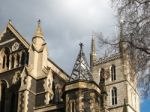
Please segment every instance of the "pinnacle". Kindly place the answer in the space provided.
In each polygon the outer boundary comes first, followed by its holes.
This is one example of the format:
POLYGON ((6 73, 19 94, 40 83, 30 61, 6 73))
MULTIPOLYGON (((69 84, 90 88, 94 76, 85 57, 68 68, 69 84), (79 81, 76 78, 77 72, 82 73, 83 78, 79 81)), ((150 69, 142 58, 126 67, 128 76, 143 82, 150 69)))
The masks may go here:
POLYGON ((93 34, 92 36, 91 45, 91 54, 96 54, 95 42, 95 38, 93 34))
POLYGON ((38 20, 36 30, 34 36, 35 37, 42 37, 43 38, 44 37, 41 27, 41 22, 42 21, 38 20))

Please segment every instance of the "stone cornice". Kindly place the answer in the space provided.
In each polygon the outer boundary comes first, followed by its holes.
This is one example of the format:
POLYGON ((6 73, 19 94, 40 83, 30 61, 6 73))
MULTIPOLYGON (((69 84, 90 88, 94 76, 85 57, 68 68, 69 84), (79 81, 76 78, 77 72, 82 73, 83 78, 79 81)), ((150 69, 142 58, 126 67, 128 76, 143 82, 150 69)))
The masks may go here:
POLYGON ((87 89, 94 90, 98 93, 99 93, 100 95, 101 91, 98 85, 93 82, 85 81, 78 81, 70 83, 69 83, 65 85, 64 90, 65 92, 70 91, 76 89, 87 89))
POLYGON ((55 110, 61 109, 66 107, 65 106, 62 102, 61 104, 56 104, 58 105, 51 104, 44 106, 36 107, 34 108, 34 112, 43 112, 55 110))
POLYGON ((98 58, 100 59, 96 61, 95 64, 96 65, 106 63, 109 61, 110 61, 120 58, 120 53, 115 53, 117 54, 114 54, 108 57, 100 58, 98 58))

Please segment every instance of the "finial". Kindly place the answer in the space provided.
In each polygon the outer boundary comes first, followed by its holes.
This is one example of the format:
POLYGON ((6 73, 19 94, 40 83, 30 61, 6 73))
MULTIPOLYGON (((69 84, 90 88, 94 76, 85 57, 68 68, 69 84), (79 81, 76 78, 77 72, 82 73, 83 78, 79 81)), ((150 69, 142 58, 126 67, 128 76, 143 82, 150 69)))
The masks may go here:
POLYGON ((40 26, 41 21, 39 18, 38 23, 40 26))
POLYGON ((11 22, 11 19, 9 19, 9 22, 11 22))
POLYGON ((40 19, 37 21, 37 25, 36 30, 34 36, 35 37, 44 37, 41 27, 41 20, 40 19))
POLYGON ((9 18, 8 24, 12 24, 12 20, 10 19, 9 18))
POLYGON ((83 47, 83 43, 79 42, 81 43, 78 45, 80 45, 80 49, 84 48, 83 47))

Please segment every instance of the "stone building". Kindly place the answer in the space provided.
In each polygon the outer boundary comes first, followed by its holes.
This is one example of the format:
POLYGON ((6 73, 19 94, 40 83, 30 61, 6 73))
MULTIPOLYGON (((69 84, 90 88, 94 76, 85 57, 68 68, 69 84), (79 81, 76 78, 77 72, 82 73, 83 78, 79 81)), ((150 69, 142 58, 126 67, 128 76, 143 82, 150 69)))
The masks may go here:
POLYGON ((92 40, 90 58, 90 68, 88 65, 85 55, 83 51, 83 46, 81 42, 80 46, 80 50, 71 75, 69 75, 66 73, 56 64, 48 57, 48 52, 47 43, 45 42, 43 33, 40 24, 39 20, 31 44, 28 43, 25 39, 14 27, 10 20, 3 31, 0 34, 0 112, 139 112, 139 97, 137 92, 136 81, 136 77, 134 73, 134 67, 129 64, 130 60, 126 48, 126 43, 120 43, 120 52, 116 54, 109 57, 105 57, 97 60, 96 53, 95 42, 94 37, 92 40), (132 73, 134 79, 130 77, 132 73))

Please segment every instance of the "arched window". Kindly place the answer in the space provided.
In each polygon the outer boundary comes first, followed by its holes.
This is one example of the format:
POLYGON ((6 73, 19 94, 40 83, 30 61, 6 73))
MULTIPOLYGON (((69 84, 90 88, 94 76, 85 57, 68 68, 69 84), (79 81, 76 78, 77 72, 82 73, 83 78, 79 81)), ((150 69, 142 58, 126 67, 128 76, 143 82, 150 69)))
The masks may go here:
POLYGON ((15 59, 13 55, 12 54, 11 64, 11 68, 14 68, 14 59, 15 59))
POLYGON ((3 60, 3 68, 5 68, 6 58, 4 55, 3 60))
POLYGON ((111 79, 112 81, 116 80, 116 67, 117 66, 113 65, 111 67, 111 79))
POLYGON ((7 67, 8 69, 9 67, 9 62, 10 52, 9 48, 4 48, 4 52, 3 56, 4 54, 3 59, 3 68, 7 67))
POLYGON ((22 52, 21 62, 21 66, 22 65, 28 64, 28 57, 29 57, 28 53, 24 52, 22 52))
POLYGON ((18 92, 21 84, 21 80, 19 78, 15 85, 14 84, 12 89, 11 87, 11 102, 10 109, 11 107, 11 112, 17 112, 18 102, 18 92))
POLYGON ((17 65, 15 66, 19 67, 20 61, 20 56, 21 55, 17 54, 17 65))
POLYGON ((104 75, 105 72, 103 68, 101 68, 100 75, 100 84, 106 83, 105 82, 105 75, 104 77, 105 73, 104 75))
POLYGON ((56 94, 55 98, 55 102, 58 103, 60 100, 60 96, 59 89, 58 85, 55 89, 55 94, 56 94))
POLYGON ((111 91, 112 101, 112 105, 116 105, 117 103, 117 89, 118 88, 114 87, 113 88, 111 91))
POLYGON ((6 95, 7 83, 4 81, 0 81, 0 90, 1 88, 0 93, 1 91, 0 98, 0 112, 4 112, 5 110, 4 111, 5 107, 5 101, 6 95))
POLYGON ((23 66, 25 64, 26 60, 26 53, 24 52, 22 52, 21 63, 23 66))

